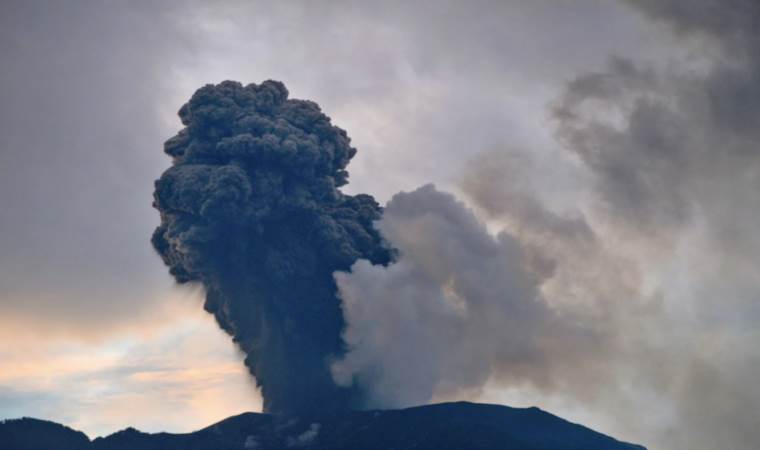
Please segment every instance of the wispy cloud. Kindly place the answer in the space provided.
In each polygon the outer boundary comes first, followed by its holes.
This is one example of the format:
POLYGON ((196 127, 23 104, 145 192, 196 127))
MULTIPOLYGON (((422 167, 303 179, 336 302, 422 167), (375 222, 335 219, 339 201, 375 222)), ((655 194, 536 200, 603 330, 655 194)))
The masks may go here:
MULTIPOLYGON (((85 431, 92 437, 116 431, 130 425, 149 431, 188 431, 202 427, 235 413, 262 409, 260 397, 253 381, 242 363, 242 358, 229 339, 196 304, 185 296, 179 296, 173 306, 172 315, 159 322, 148 321, 135 323, 131 328, 97 336, 41 335, 32 340, 21 340, 17 347, 4 346, 0 362, 0 417, 30 416, 56 420, 85 431)), ((7 330, 1 333, 5 343, 13 338, 7 330)))

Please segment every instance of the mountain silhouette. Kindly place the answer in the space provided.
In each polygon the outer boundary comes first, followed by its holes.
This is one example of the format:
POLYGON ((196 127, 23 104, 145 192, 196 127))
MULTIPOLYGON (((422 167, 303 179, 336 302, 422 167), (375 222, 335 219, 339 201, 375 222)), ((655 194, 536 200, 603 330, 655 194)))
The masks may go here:
POLYGON ((0 448, 7 450, 118 450, 280 450, 290 448, 312 450, 478 450, 493 449, 516 450, 647 450, 641 446, 622 442, 577 424, 572 423, 537 408, 514 408, 498 405, 455 402, 393 410, 360 411, 296 416, 254 413, 246 413, 228 418, 198 431, 183 434, 161 433, 146 433, 130 428, 90 441, 85 434, 53 422, 29 418, 0 421, 0 448))

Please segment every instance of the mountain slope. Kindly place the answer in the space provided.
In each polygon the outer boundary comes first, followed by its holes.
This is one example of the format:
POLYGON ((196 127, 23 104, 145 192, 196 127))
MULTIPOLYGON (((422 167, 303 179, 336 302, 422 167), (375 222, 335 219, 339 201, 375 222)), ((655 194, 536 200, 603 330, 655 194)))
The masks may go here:
POLYGON ((90 442, 89 438, 83 433, 53 422, 31 418, 22 418, 0 421, 0 449, 20 449, 29 450, 82 449, 89 448, 90 442))
MULTIPOLYGON (((536 408, 512 408, 504 406, 458 402, 417 407, 400 410, 354 412, 294 417, 252 413, 231 417, 201 430, 188 434, 144 433, 130 428, 93 441, 75 441, 71 434, 65 445, 38 447, 30 434, 29 441, 18 441, 18 428, 7 422, 0 425, 0 440, 3 449, 90 450, 163 450, 250 449, 261 450, 294 448, 314 450, 397 450, 407 449, 426 450, 496 449, 515 450, 645 450, 640 446, 624 443, 579 425, 567 421, 536 408), (9 447, 4 438, 10 430, 15 430, 15 439, 9 447)), ((51 422, 36 421, 51 425, 50 432, 61 433, 61 428, 73 433, 79 433, 51 422)), ((43 430, 37 429, 35 434, 46 434, 43 430)))

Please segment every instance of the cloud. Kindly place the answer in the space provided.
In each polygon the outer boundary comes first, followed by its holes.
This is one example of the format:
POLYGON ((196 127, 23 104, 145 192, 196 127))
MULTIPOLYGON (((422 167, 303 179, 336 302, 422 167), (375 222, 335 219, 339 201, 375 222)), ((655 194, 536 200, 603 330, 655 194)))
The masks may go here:
MULTIPOLYGON (((555 261, 554 276, 542 286, 548 302, 563 305, 568 298, 586 299, 576 311, 600 314, 609 345, 615 350, 597 361, 610 371, 609 381, 595 386, 596 398, 586 400, 588 407, 629 414, 648 409, 654 401, 667 413, 650 422, 640 414, 617 422, 633 424, 619 433, 667 448, 752 448, 758 439, 752 423, 756 422, 760 393, 750 379, 760 358, 753 343, 756 335, 751 324, 757 320, 756 283, 759 268, 757 228, 760 219, 757 200, 760 134, 750 124, 758 113, 758 59, 756 26, 760 12, 755 2, 691 2, 688 8, 678 2, 629 2, 674 32, 692 53, 689 60, 678 57, 665 66, 613 56, 604 69, 588 71, 570 81, 552 109, 561 144, 579 161, 590 183, 575 205, 560 205, 563 217, 569 211, 575 220, 558 222, 557 207, 547 209, 539 163, 490 154, 476 158, 461 185, 481 213, 555 261)), ((554 398, 577 394, 572 390, 544 394, 554 398)))
POLYGON ((0 249, 0 311, 32 323, 35 317, 67 327, 106 332, 136 314, 148 314, 167 290, 170 282, 145 240, 157 222, 150 203, 151 185, 166 163, 157 148, 177 130, 175 111, 199 86, 231 78, 251 83, 271 78, 284 80, 296 97, 313 99, 354 137, 354 146, 362 150, 353 162, 349 193, 371 192, 384 201, 394 193, 433 180, 443 187, 452 185, 463 162, 485 147, 537 138, 541 111, 564 71, 586 66, 611 50, 636 50, 626 37, 635 36, 642 24, 616 4, 600 8, 596 1, 585 1, 568 8, 536 3, 483 2, 477 5, 394 2, 384 8, 369 3, 331 2, 326 5, 232 2, 212 6, 193 1, 174 1, 157 6, 144 4, 51 6, 40 2, 3 2, 0 53, 8 68, 0 75, 3 102, 0 106, 0 195, 2 199, 0 249), (621 38, 597 39, 589 28, 577 26, 584 15, 619 31, 621 38), (546 59, 559 42, 571 49, 546 59), (551 23, 549 30, 538 31, 531 23, 551 23))
POLYGON ((164 9, 149 9, 136 5, 48 5, 43 2, 8 2, 2 4, 0 55, 6 68, 0 76, 2 103, 0 109, 0 186, 3 208, 0 214, 0 315, 22 315, 27 323, 56 321, 73 327, 103 330, 152 308, 170 284, 146 241, 155 220, 150 209, 151 180, 160 173, 161 157, 155 154, 167 132, 161 119, 164 106, 154 100, 172 91, 171 82, 162 71, 161 53, 178 44, 178 30, 169 22, 164 9))
POLYGON ((142 323, 120 333, 83 339, 77 335, 58 334, 37 336, 15 335, 14 329, 3 328, 0 339, 18 344, 0 349, 0 396, 7 400, 0 402, 0 414, 4 417, 34 416, 61 422, 85 431, 92 437, 111 433, 130 425, 149 431, 192 431, 233 414, 262 408, 260 397, 242 362, 242 357, 223 333, 207 317, 200 308, 199 299, 194 302, 177 302, 172 316, 160 318, 160 324, 142 323))
POLYGON ((670 70, 657 70, 628 59, 614 57, 604 70, 584 73, 569 83, 554 109, 559 137, 591 172, 602 207, 608 210, 608 219, 617 221, 619 226, 654 234, 671 236, 690 226, 704 224, 712 239, 743 260, 751 255, 741 255, 742 251, 754 252, 758 242, 752 231, 759 218, 751 212, 758 202, 750 193, 757 190, 760 161, 755 150, 760 136, 752 118, 760 114, 760 57, 756 51, 758 39, 755 31, 760 15, 754 2, 696 2, 685 8, 678 2, 631 1, 648 14, 682 34, 684 45, 699 46, 696 51, 706 67, 690 68, 688 62, 673 64, 670 70), (729 205, 717 199, 733 198, 729 205))

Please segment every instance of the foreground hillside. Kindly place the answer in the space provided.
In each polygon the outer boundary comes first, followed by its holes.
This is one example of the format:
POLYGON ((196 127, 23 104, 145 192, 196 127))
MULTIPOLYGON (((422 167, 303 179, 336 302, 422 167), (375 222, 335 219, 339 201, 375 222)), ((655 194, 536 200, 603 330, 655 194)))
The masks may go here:
POLYGON ((512 408, 504 406, 459 402, 417 407, 400 410, 370 411, 296 417, 254 413, 247 413, 232 417, 193 433, 179 434, 160 433, 154 434, 143 433, 131 428, 91 441, 82 433, 55 423, 34 419, 15 419, 0 423, 0 447, 7 450, 127 450, 178 450, 275 449, 370 450, 411 449, 422 450, 503 449, 526 450, 645 450, 640 446, 621 442, 582 426, 571 423, 537 408, 512 408))

